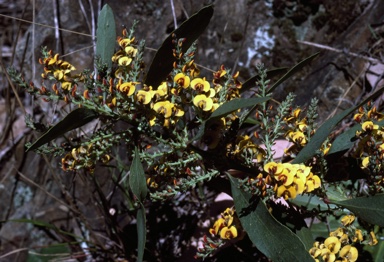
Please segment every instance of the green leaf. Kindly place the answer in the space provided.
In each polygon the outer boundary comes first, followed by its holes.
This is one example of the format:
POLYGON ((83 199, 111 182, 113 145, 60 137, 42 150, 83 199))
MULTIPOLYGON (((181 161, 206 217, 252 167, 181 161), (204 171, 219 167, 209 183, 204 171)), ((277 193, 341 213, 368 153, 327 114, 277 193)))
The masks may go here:
POLYGON ((337 124, 339 123, 346 117, 358 108, 366 103, 371 100, 374 99, 382 94, 384 90, 384 88, 381 88, 361 102, 357 105, 351 108, 345 110, 339 114, 331 118, 321 125, 320 127, 307 145, 303 148, 292 162, 293 163, 303 163, 315 155, 316 152, 321 146, 325 140, 332 131, 337 124))
POLYGON ((103 63, 108 65, 108 69, 112 67, 112 62, 111 58, 114 53, 116 40, 116 28, 113 11, 108 4, 105 4, 100 13, 98 19, 97 29, 96 36, 97 34, 96 47, 96 55, 100 57, 102 62, 103 63))
POLYGON ((243 227, 253 243, 263 254, 273 261, 285 261, 289 262, 294 261, 313 261, 313 258, 310 256, 303 243, 294 233, 275 219, 268 210, 262 200, 258 199, 257 203, 249 201, 252 199, 250 194, 239 189, 239 184, 236 178, 229 176, 231 184, 232 193, 237 213, 243 227))
POLYGON ((335 140, 332 143, 332 145, 328 153, 328 155, 329 155, 350 149, 354 144, 356 142, 351 140, 356 136, 356 131, 361 130, 362 130, 361 125, 357 124, 343 133, 337 136, 335 140))
POLYGON ((142 164, 140 160, 140 156, 137 148, 136 146, 134 156, 131 167, 130 166, 129 185, 131 190, 137 199, 142 203, 144 200, 147 194, 148 189, 147 188, 144 169, 142 164))
POLYGON ((146 218, 145 207, 141 204, 140 203, 141 207, 138 209, 137 214, 137 224, 138 244, 138 256, 137 261, 143 261, 145 247, 146 241, 146 218))
POLYGON ((255 98, 240 98, 231 100, 223 104, 216 109, 207 120, 202 123, 198 132, 194 138, 190 141, 194 141, 200 139, 204 134, 206 125, 207 126, 209 126, 209 123, 215 119, 223 117, 239 109, 247 107, 254 106, 258 104, 266 101, 270 99, 269 97, 259 97, 255 98))
POLYGON ((190 46, 194 43, 197 38, 201 35, 208 25, 213 14, 213 5, 208 5, 192 16, 182 24, 167 37, 158 50, 155 55, 149 68, 145 81, 145 85, 152 86, 155 90, 160 85, 162 81, 166 78, 172 69, 174 61, 176 61, 173 55, 174 44, 172 42, 173 38, 172 35, 175 34, 178 39, 185 38, 185 42, 183 42, 182 49, 184 53, 188 50, 190 46))
POLYGON ((83 108, 77 108, 68 114, 64 119, 53 126, 29 147, 26 152, 33 150, 47 143, 71 130, 78 128, 90 122, 98 117, 98 113, 94 110, 83 108))
POLYGON ((329 185, 325 187, 327 198, 331 201, 343 201, 348 199, 344 191, 344 188, 336 184, 332 185, 329 185))
POLYGON ((377 195, 366 197, 360 197, 342 201, 330 201, 333 203, 341 206, 351 211, 358 217, 362 219, 371 224, 376 225, 383 227, 384 225, 384 194, 377 194, 377 195))
POLYGON ((273 92, 275 88, 292 76, 298 72, 300 71, 307 65, 315 58, 319 55, 319 52, 318 52, 301 61, 293 67, 282 77, 268 89, 268 93, 269 93, 273 92))
POLYGON ((12 222, 21 223, 26 223, 31 224, 35 226, 40 227, 47 229, 53 230, 58 233, 64 235, 70 236, 75 239, 78 239, 78 241, 85 242, 87 242, 87 240, 79 236, 69 232, 67 232, 58 228, 52 224, 48 223, 44 221, 31 219, 25 219, 21 218, 23 219, 15 219, 4 221, 0 221, 0 223, 12 222))
POLYGON ((243 108, 257 105, 258 104, 262 103, 270 99, 269 97, 258 97, 254 98, 239 98, 231 100, 227 102, 226 102, 217 108, 211 115, 209 119, 218 118, 220 118, 226 116, 231 113, 243 108))
POLYGON ((372 254, 373 258, 372 262, 380 262, 384 261, 384 241, 380 239, 378 244, 374 246, 365 245, 363 249, 371 254, 372 254))
MULTIPOLYGON (((248 79, 243 83, 241 88, 240 91, 242 92, 246 91, 255 86, 256 86, 256 82, 260 80, 260 76, 258 75, 256 75, 248 79)), ((269 70, 265 73, 267 74, 266 78, 269 79, 273 78, 274 77, 287 72, 288 70, 289 69, 285 67, 283 68, 278 68, 269 70)))
POLYGON ((305 207, 308 211, 316 209, 314 210, 325 211, 330 209, 328 208, 336 208, 336 206, 327 204, 320 198, 317 196, 313 195, 309 195, 305 194, 307 195, 297 195, 295 199, 291 199, 290 202, 300 207, 305 207))
MULTIPOLYGON (((337 136, 337 137, 333 142, 331 147, 328 153, 328 155, 340 152, 346 150, 350 149, 354 144, 353 138, 355 137, 356 131, 361 131, 362 129, 361 124, 357 124, 343 133, 337 136)), ((379 125, 380 127, 384 126, 384 120, 377 122, 374 123, 379 125)))
POLYGON ((327 217, 327 222, 325 223, 321 221, 318 221, 314 220, 314 222, 310 227, 311 233, 316 237, 321 237, 325 238, 329 237, 329 234, 330 232, 335 230, 340 227, 341 224, 339 220, 334 217, 336 216, 330 215, 328 216, 327 217))
POLYGON ((299 237, 301 241, 302 241, 304 245, 306 250, 308 250, 312 247, 314 242, 314 238, 312 234, 311 230, 305 227, 302 227, 301 229, 296 232, 297 237, 299 237))
POLYGON ((36 249, 39 251, 36 253, 28 252, 28 255, 27 262, 39 262, 62 261, 66 259, 64 258, 68 258, 68 254, 70 254, 70 250, 68 244, 66 243, 62 243, 64 244, 57 244, 44 247, 36 249))

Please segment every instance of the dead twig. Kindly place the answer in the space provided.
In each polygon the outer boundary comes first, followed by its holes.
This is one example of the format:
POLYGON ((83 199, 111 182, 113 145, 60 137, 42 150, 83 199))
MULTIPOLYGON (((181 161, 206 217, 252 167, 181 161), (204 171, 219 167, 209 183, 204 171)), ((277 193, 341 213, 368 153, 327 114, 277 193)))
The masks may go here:
POLYGON ((305 41, 297 40, 297 42, 303 44, 331 51, 338 53, 344 53, 347 55, 359 58, 375 63, 383 63, 380 60, 366 56, 355 53, 342 50, 338 49, 328 46, 316 43, 305 41))

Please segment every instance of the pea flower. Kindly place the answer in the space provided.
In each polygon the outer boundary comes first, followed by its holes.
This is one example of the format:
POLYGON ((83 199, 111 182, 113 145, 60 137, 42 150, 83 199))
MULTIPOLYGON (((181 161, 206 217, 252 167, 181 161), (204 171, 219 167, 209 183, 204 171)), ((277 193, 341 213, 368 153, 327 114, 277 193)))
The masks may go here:
POLYGON ((213 107, 213 102, 212 98, 208 97, 204 94, 200 94, 200 95, 195 96, 193 100, 193 104, 197 107, 203 110, 204 111, 210 111, 213 107))
POLYGON ((350 245, 345 245, 340 251, 339 256, 342 258, 346 258, 347 260, 348 261, 353 262, 357 260, 358 256, 358 250, 354 247, 350 245))
POLYGON ((189 87, 190 83, 190 79, 189 76, 188 76, 183 73, 180 73, 176 74, 174 78, 174 82, 178 84, 180 86, 185 89, 185 88, 189 87))
POLYGON ((191 85, 192 89, 196 90, 199 93, 207 92, 210 91, 210 86, 209 82, 205 80, 205 78, 196 78, 192 80, 191 85))

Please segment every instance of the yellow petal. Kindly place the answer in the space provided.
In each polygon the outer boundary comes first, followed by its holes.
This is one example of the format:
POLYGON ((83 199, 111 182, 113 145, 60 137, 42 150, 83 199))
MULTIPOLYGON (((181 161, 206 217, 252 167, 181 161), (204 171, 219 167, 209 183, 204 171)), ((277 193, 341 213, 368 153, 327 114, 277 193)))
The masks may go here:
POLYGON ((231 239, 236 238, 238 234, 237 230, 235 226, 230 226, 232 227, 227 228, 229 227, 223 227, 220 232, 220 237, 223 239, 231 239))
POLYGON ((350 245, 345 245, 340 251, 339 256, 343 258, 347 258, 349 260, 347 261, 353 262, 357 260, 358 256, 358 250, 354 247, 350 245))
POLYGON ((330 252, 335 254, 339 251, 341 247, 341 243, 339 239, 338 238, 334 236, 329 236, 324 242, 325 247, 327 247, 330 251, 330 252))

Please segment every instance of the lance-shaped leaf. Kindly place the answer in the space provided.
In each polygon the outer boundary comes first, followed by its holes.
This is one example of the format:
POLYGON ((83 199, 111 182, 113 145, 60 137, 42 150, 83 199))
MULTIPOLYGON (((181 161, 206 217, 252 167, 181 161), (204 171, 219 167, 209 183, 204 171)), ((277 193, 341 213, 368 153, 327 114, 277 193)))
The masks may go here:
POLYGON ((130 188, 132 192, 135 196, 140 202, 143 202, 147 194, 148 189, 146 183, 145 174, 142 163, 141 164, 139 152, 137 148, 135 148, 134 157, 130 168, 129 183, 130 188))
POLYGON ((197 134, 192 140, 193 141, 200 139, 204 134, 205 130, 205 126, 209 126, 207 124, 215 119, 223 117, 240 109, 257 105, 257 104, 262 103, 270 99, 269 97, 258 97, 254 98, 240 98, 234 99, 224 103, 215 110, 207 120, 203 122, 197 134))
POLYGON ((138 256, 137 261, 143 261, 144 252, 146 239, 146 219, 145 208, 143 202, 146 196, 148 191, 145 178, 145 174, 143 166, 140 160, 140 154, 136 146, 134 154, 134 157, 131 165, 129 179, 129 185, 132 192, 138 200, 140 206, 137 212, 137 223, 138 245, 138 256))
MULTIPOLYGON (((256 86, 256 82, 260 80, 260 76, 258 75, 254 75, 256 76, 251 77, 244 82, 241 87, 240 91, 242 92, 246 91, 255 86, 256 86)), ((266 78, 269 79, 287 72, 289 68, 283 67, 285 68, 278 68, 269 70, 265 73, 267 74, 266 78)))
POLYGON ((90 122, 98 117, 98 113, 93 110, 85 108, 77 108, 68 114, 64 119, 53 126, 29 147, 26 151, 33 150, 47 143, 71 130, 78 128, 90 122))
POLYGON ((96 48, 96 55, 100 57, 102 63, 107 64, 110 69, 112 66, 112 62, 111 58, 114 52, 116 39, 116 29, 113 11, 108 4, 105 4, 100 13, 98 19, 97 30, 96 35, 97 33, 96 48))
MULTIPOLYGON (((332 143, 332 145, 328 153, 328 155, 340 152, 349 149, 354 145, 355 141, 354 139, 356 135, 356 131, 361 131, 363 127, 359 124, 357 124, 343 133, 337 136, 337 137, 332 143)), ((381 127, 384 126, 384 120, 377 122, 373 122, 381 127)))
POLYGON ((384 194, 377 194, 377 195, 365 197, 359 197, 347 200, 341 201, 330 201, 333 203, 341 206, 351 211, 358 217, 374 225, 378 225, 384 228, 384 194))
POLYGON ((251 202, 251 196, 250 194, 239 189, 239 184, 236 178, 229 176, 231 184, 232 195, 233 197, 237 213, 244 229, 255 246, 266 256, 273 261, 285 261, 289 262, 294 261, 313 261, 313 258, 310 256, 303 243, 294 233, 275 219, 268 210, 262 200, 255 201, 251 202))
POLYGON ((137 220, 137 224, 138 244, 138 254, 137 261, 143 261, 145 247, 146 241, 146 216, 144 204, 140 203, 140 208, 138 209, 136 218, 137 220))
POLYGON ((305 59, 301 61, 293 67, 283 76, 275 83, 268 89, 268 93, 269 93, 273 92, 275 88, 298 72, 300 71, 307 65, 315 58, 319 55, 319 52, 318 52, 305 59))
POLYGON ((354 107, 347 109, 335 116, 331 118, 321 125, 320 127, 307 145, 303 148, 292 162, 293 163, 303 163, 315 155, 316 151, 320 148, 322 144, 338 123, 339 123, 346 117, 358 108, 366 103, 371 100, 374 99, 382 94, 384 90, 384 88, 381 88, 354 107))
POLYGON ((208 25, 213 14, 213 5, 208 5, 192 16, 187 20, 183 23, 168 36, 162 44, 156 53, 149 68, 145 81, 146 85, 154 87, 156 89, 160 84, 167 76, 173 68, 173 63, 176 61, 173 55, 174 44, 172 42, 173 38, 172 35, 175 34, 178 39, 185 38, 185 42, 183 42, 182 49, 183 52, 186 52, 189 48, 203 32, 208 25))
POLYGON ((40 228, 44 228, 46 230, 52 230, 56 232, 57 234, 62 235, 70 236, 71 238, 76 239, 81 242, 87 242, 87 240, 81 236, 79 236, 73 233, 65 231, 61 229, 56 227, 55 225, 48 223, 44 221, 31 219, 26 219, 22 218, 20 219, 13 219, 4 221, 0 221, 0 224, 9 222, 22 223, 27 223, 35 226, 40 228))
POLYGON ((225 116, 240 109, 256 105, 264 102, 270 99, 269 97, 258 97, 254 98, 245 98, 247 99, 240 98, 234 99, 227 102, 218 107, 211 115, 209 119, 220 118, 225 116))

